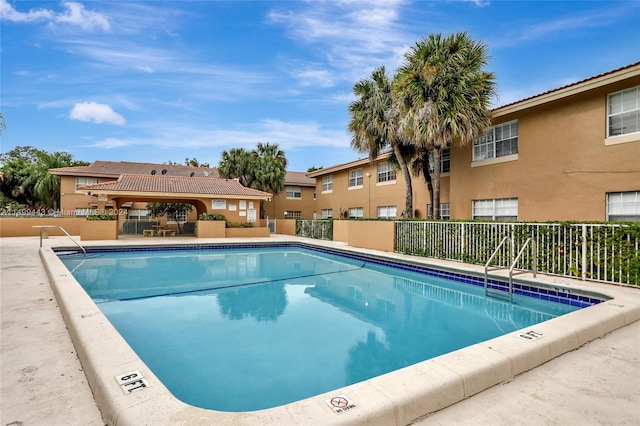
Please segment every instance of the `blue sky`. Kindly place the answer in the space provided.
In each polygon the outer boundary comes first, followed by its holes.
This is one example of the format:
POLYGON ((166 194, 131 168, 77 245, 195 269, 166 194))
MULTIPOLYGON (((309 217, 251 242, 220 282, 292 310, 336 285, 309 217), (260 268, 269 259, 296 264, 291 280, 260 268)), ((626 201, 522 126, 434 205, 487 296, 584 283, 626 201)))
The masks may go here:
POLYGON ((180 162, 188 157, 217 166, 221 151, 236 147, 251 149, 259 142, 279 143, 290 162, 289 170, 300 171, 354 160, 363 156, 351 149, 347 126, 353 85, 381 64, 393 72, 402 62, 404 52, 421 38, 433 33, 468 32, 473 39, 487 44, 490 56, 488 70, 496 74, 498 98, 493 102, 496 107, 640 61, 640 2, 608 1, 402 1, 144 1, 30 1, 0 0, 1 38, 1 110, 8 126, 0 138, 0 151, 4 153, 16 146, 29 145, 51 152, 68 151, 78 160, 180 162))

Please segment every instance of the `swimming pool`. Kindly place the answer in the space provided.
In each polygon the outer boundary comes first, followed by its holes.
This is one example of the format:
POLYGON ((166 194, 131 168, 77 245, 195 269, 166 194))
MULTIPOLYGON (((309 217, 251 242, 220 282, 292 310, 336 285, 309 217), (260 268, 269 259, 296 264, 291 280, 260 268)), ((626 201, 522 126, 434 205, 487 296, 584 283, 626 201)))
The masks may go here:
POLYGON ((251 411, 279 406, 376 377, 467 346, 527 327, 599 302, 595 297, 518 285, 513 303, 486 297, 480 278, 365 256, 290 244, 281 246, 238 246, 151 248, 92 250, 86 256, 60 254, 63 261, 106 316, 142 359, 177 398, 195 406, 222 411, 251 411))
MULTIPOLYGON (((203 409, 186 404, 175 397, 163 383, 131 348, 61 261, 56 252, 77 249, 62 239, 46 239, 40 256, 94 398, 107 425, 157 424, 178 425, 191 424, 268 425, 301 424, 385 426, 410 424, 418 419, 476 394, 495 385, 513 380, 516 376, 617 329, 640 319, 640 298, 637 292, 619 287, 543 275, 534 278, 529 274, 517 275, 516 292, 533 292, 548 298, 580 294, 604 301, 595 305, 433 358, 402 369, 288 404, 269 409, 239 413, 203 409), (135 374, 146 382, 145 388, 135 383, 136 391, 124 393, 119 379, 135 374), (334 400, 339 404, 346 400, 352 408, 338 413, 331 404, 334 400)), ((472 265, 350 247, 340 243, 278 236, 249 242, 287 244, 334 251, 358 257, 363 256, 409 268, 427 268, 437 275, 467 277, 477 281, 483 276, 483 268, 472 265)), ((84 247, 98 250, 113 249, 134 251, 144 248, 166 246, 166 242, 151 240, 123 240, 116 242, 91 242, 84 247)), ((195 245, 188 239, 180 240, 176 238, 171 246, 177 250, 220 244, 218 240, 202 241, 195 245)), ((506 272, 500 276, 506 280, 506 272)))

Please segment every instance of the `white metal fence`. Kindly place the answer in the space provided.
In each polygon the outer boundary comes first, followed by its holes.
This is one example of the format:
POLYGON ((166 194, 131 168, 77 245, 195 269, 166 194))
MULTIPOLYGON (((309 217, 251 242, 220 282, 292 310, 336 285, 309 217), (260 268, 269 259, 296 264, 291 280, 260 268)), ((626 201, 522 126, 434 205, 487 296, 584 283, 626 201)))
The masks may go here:
POLYGON ((296 222, 296 235, 302 237, 327 240, 333 240, 333 222, 331 219, 317 220, 308 220, 298 219, 296 222))
MULTIPOLYGON (((513 223, 398 221, 396 225, 396 252, 481 264, 487 261, 504 236, 510 236, 514 242, 513 246, 505 245, 494 259, 494 265, 508 268, 514 256, 529 237, 536 240, 538 272, 620 284, 640 285, 640 225, 540 223, 513 223)), ((533 255, 529 249, 516 265, 517 269, 532 270, 533 255)))

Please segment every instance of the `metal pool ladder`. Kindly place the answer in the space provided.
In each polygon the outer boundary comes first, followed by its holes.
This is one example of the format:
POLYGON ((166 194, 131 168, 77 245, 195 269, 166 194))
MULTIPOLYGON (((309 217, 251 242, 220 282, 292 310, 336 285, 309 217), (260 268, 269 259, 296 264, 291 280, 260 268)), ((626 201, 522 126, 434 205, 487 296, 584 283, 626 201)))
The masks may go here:
MULTIPOLYGON (((533 277, 535 278, 537 274, 537 252, 535 240, 531 237, 527 239, 509 267, 508 295, 506 297, 502 292, 488 288, 488 272, 490 263, 497 254, 502 246, 506 241, 510 241, 511 245, 510 253, 513 253, 514 240, 508 236, 505 236, 496 248, 485 265, 484 283, 485 291, 485 295, 506 299, 513 303, 513 278, 515 266, 524 253, 527 246, 531 243, 531 245, 533 256, 533 277)), ((496 269, 500 269, 498 266, 496 269)))
POLYGON ((63 227, 56 225, 44 225, 42 226, 32 226, 35 228, 40 228, 40 247, 42 247, 42 245, 43 233, 45 229, 55 228, 60 230, 70 238, 72 242, 80 248, 86 257, 86 252, 85 248, 72 237, 63 227))

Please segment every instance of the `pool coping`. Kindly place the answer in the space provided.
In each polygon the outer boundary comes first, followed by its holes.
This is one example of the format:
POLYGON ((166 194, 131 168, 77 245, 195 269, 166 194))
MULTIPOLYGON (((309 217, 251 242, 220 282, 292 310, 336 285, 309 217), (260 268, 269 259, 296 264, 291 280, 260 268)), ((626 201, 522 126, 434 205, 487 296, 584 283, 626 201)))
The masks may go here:
MULTIPOLYGON (((176 399, 129 346, 64 266, 52 248, 40 248, 40 256, 97 404, 106 423, 111 425, 146 424, 282 424, 310 424, 337 425, 342 424, 405 425, 497 384, 509 381, 516 376, 617 329, 640 319, 640 292, 635 289, 539 275, 537 281, 546 286, 603 295, 610 299, 596 305, 395 371, 358 383, 296 402, 271 409, 241 413, 220 412, 193 407, 176 399), (125 395, 115 377, 138 369, 150 386, 146 389, 125 395), (333 412, 325 401, 344 394, 356 407, 340 414, 333 412)), ((362 254, 479 275, 481 267, 399 254, 360 249, 314 240, 302 244, 362 254)), ((131 247, 118 244, 91 244, 86 247, 131 247)), ((533 282, 530 274, 517 278, 522 282, 533 282)), ((492 271, 495 276, 504 275, 504 271, 492 271)), ((141 247, 153 244, 135 243, 141 247)))

